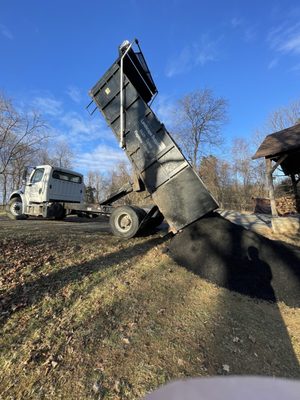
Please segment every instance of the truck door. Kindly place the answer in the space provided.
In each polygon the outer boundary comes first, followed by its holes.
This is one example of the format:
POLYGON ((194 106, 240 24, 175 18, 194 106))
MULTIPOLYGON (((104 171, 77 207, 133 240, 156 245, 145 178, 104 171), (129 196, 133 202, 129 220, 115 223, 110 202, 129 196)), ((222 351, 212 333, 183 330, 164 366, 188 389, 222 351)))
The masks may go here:
POLYGON ((36 168, 31 177, 29 182, 26 186, 26 192, 27 198, 29 202, 39 203, 43 202, 44 198, 44 178, 43 180, 45 169, 43 168, 36 168))

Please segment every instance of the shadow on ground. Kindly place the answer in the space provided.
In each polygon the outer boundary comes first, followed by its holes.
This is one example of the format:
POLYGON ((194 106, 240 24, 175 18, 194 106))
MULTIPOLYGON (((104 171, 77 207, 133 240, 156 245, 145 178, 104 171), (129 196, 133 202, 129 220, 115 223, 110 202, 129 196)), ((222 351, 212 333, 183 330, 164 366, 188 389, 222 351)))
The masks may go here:
MULTIPOLYGON (((289 377, 289 369, 297 371, 295 376, 300 376, 299 363, 293 349, 290 338, 276 301, 281 301, 291 307, 300 307, 300 252, 295 248, 286 246, 279 242, 269 240, 240 226, 233 224, 217 214, 213 213, 186 228, 172 239, 169 248, 171 257, 179 264, 203 278, 217 285, 258 300, 262 300, 273 303, 272 312, 267 321, 264 313, 259 308, 258 302, 257 312, 261 314, 261 324, 266 333, 266 338, 270 338, 270 331, 277 337, 278 348, 267 339, 264 345, 270 349, 264 356, 266 363, 271 366, 280 365, 280 358, 288 360, 290 367, 286 369, 284 375, 289 377), (281 356, 278 357, 279 347, 281 356)), ((217 330, 217 334, 212 337, 210 345, 213 348, 221 348, 225 335, 236 335, 238 340, 239 324, 249 327, 250 337, 255 337, 255 324, 252 328, 255 303, 249 301, 249 309, 240 314, 233 307, 237 306, 231 303, 229 293, 224 292, 223 296, 219 300, 219 306, 228 327, 227 332, 217 330), (240 323, 236 324, 236 314, 240 323)), ((245 356, 253 358, 258 355, 250 350, 245 356)), ((267 373, 272 376, 272 366, 267 373)), ((227 362, 234 363, 234 359, 227 362)))
POLYGON ((170 252, 175 261, 202 277, 218 285, 248 296, 273 302, 282 301, 288 305, 294 307, 300 307, 300 252, 295 248, 289 247, 279 242, 272 241, 242 227, 232 223, 217 214, 213 213, 212 215, 205 217, 186 228, 172 239, 170 246, 170 252))

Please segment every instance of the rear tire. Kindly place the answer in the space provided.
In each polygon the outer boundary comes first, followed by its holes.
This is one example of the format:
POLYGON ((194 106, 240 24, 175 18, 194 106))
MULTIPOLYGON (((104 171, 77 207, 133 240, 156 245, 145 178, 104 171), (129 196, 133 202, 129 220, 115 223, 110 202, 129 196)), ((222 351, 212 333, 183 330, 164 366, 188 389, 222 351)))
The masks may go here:
POLYGON ((23 220, 29 218, 24 214, 22 214, 22 207, 23 209, 22 201, 21 197, 14 197, 9 201, 6 212, 8 217, 11 219, 16 220, 23 220))
POLYGON ((55 220, 61 220, 65 219, 66 215, 66 210, 61 204, 57 203, 53 205, 54 209, 54 216, 55 220))
POLYGON ((134 237, 137 233, 139 229, 140 224, 146 215, 145 211, 137 207, 127 206, 119 206, 114 209, 110 217, 109 223, 112 231, 115 236, 125 238, 130 238, 134 237))

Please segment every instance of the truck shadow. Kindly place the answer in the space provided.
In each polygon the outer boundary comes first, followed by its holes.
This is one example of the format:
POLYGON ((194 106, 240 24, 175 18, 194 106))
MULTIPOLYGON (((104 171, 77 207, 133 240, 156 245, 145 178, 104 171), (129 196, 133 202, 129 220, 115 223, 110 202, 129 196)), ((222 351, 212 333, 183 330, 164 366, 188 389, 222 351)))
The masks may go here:
POLYGON ((171 241, 170 250, 172 257, 179 263, 203 278, 218 285, 245 295, 264 300, 275 302, 282 301, 289 306, 300 307, 300 252, 281 243, 269 240, 240 226, 233 224, 217 214, 202 219, 186 228, 171 241))

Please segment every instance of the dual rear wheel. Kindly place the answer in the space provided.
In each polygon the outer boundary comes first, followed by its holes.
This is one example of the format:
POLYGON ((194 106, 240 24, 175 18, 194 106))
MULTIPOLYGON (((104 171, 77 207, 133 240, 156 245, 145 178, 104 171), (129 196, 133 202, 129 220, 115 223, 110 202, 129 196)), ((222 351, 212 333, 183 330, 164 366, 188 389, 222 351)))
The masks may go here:
MULTIPOLYGON (((141 224, 147 214, 146 211, 140 208, 131 206, 120 206, 115 208, 111 214, 109 222, 112 231, 115 236, 126 238, 131 238, 135 236, 138 232, 141 224)), ((154 215, 147 223, 146 228, 153 228, 159 225, 163 220, 163 216, 158 210, 154 215)))
POLYGON ((142 209, 137 207, 127 206, 119 206, 114 209, 110 216, 110 220, 109 221, 111 229, 114 235, 120 237, 127 238, 131 238, 135 236, 139 229, 140 225, 142 221, 146 215, 146 212, 142 209))

